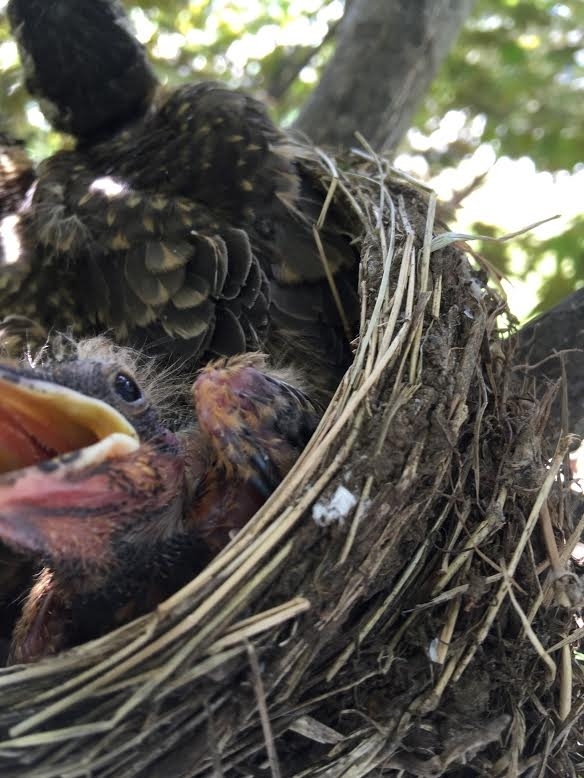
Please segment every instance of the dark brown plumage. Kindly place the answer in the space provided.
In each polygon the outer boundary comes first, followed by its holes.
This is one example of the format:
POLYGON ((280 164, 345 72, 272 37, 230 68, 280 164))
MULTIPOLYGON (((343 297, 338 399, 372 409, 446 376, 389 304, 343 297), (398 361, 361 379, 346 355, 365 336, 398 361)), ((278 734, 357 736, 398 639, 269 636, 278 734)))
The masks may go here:
POLYGON ((37 0, 11 0, 8 11, 36 91, 52 98, 50 117, 56 126, 77 133, 77 149, 57 153, 38 166, 38 181, 21 218, 21 269, 17 284, 0 277, 1 311, 40 319, 46 327, 71 328, 78 336, 110 329, 117 341, 186 357, 195 365, 211 357, 261 348, 280 358, 303 363, 315 385, 328 397, 351 359, 347 332, 357 322, 357 256, 333 206, 320 235, 344 313, 340 314, 312 231, 326 194, 306 151, 275 127, 261 103, 215 83, 189 84, 169 92, 152 88, 152 74, 143 52, 120 22, 120 7, 109 0, 93 0, 96 9, 85 22, 96 34, 85 33, 86 64, 73 37, 81 18, 73 0, 59 0, 43 11, 43 27, 51 30, 46 41, 36 20, 37 0), (53 56, 51 46, 58 37, 61 69, 48 80, 41 78, 53 56), (106 89, 112 92, 107 121, 95 109, 106 89), (109 64, 108 30, 117 55, 109 64), (109 79, 101 80, 100 60, 109 79), (130 87, 125 92, 121 87, 127 75, 130 87))
POLYGON ((124 351, 114 352, 102 342, 92 341, 83 348, 94 356, 33 368, 13 363, 0 365, 0 542, 44 565, 26 600, 13 636, 11 662, 28 662, 89 640, 147 611, 194 576, 250 518, 291 467, 315 428, 320 413, 303 392, 278 373, 271 372, 258 355, 244 355, 207 367, 193 386, 194 411, 199 421, 173 434, 158 411, 159 399, 176 390, 173 379, 156 378, 142 387, 136 380, 124 351))
POLYGON ((13 215, 21 206, 35 178, 33 167, 22 142, 4 133, 0 133, 0 219, 13 215))
POLYGON ((118 0, 9 0, 8 11, 10 25, 19 47, 28 91, 39 99, 45 115, 55 128, 85 139, 94 139, 117 130, 123 122, 132 120, 147 108, 157 84, 156 78, 146 58, 143 46, 134 38, 123 5, 118 0))

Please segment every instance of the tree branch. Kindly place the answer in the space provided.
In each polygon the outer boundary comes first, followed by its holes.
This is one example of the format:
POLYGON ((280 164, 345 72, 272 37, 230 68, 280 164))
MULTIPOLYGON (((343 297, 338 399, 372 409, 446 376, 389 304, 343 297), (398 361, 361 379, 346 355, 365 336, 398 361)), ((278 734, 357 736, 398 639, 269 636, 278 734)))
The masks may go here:
POLYGON ((353 0, 347 3, 335 53, 324 73, 319 84, 305 104, 294 127, 320 145, 348 147, 354 143, 354 134, 358 129, 375 148, 392 153, 411 124, 415 110, 449 51, 463 23, 472 10, 474 0, 419 0, 414 3, 409 0, 353 0))
POLYGON ((331 23, 325 36, 317 46, 304 46, 295 48, 288 56, 282 58, 276 70, 271 76, 266 88, 266 91, 270 98, 277 101, 281 99, 291 87, 303 68, 307 66, 324 46, 337 35, 340 20, 331 23))
MULTIPOLYGON (((580 289, 566 298, 556 306, 527 324, 517 333, 518 357, 533 366, 533 372, 539 380, 558 380, 562 373, 561 358, 558 352, 564 352, 564 357, 567 381, 567 394, 569 418, 569 431, 584 437, 584 289, 580 289)), ((555 433, 559 433, 561 426, 559 399, 555 401, 552 411, 551 428, 555 433)))

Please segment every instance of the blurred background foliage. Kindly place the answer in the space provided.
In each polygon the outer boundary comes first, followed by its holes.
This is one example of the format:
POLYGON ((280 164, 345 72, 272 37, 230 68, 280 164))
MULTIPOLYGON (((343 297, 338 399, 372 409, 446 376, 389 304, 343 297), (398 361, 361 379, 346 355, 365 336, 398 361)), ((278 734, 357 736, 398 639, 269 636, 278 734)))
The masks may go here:
MULTIPOLYGON (((553 305, 584 282, 584 3, 579 0, 563 3, 546 0, 480 0, 423 104, 398 154, 398 165, 432 183, 450 208, 450 222, 468 231, 497 235, 559 212, 564 218, 508 244, 486 244, 480 249, 510 281, 511 305, 521 319, 553 305)), ((290 125, 330 57, 344 5, 340 0, 172 0, 126 2, 139 37, 148 47, 160 77, 172 85, 191 79, 219 79, 252 92, 268 103, 276 119, 290 125)), ((26 140, 31 154, 39 160, 64 142, 49 130, 37 105, 24 93, 16 48, 10 37, 5 14, 6 0, 0 0, 0 64, 2 128, 26 140)))

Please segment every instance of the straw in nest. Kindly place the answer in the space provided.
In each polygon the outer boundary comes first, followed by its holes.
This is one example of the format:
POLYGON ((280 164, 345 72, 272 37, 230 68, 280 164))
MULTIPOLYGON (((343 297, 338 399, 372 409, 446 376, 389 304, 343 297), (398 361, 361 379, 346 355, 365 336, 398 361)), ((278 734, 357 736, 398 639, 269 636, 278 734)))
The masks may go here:
POLYGON ((387 163, 368 152, 354 153, 343 173, 329 157, 321 156, 322 173, 331 182, 326 207, 334 197, 357 229, 361 251, 362 315, 354 362, 297 466, 261 511, 200 576, 149 615, 97 641, 34 666, 9 668, 0 674, 0 773, 17 778, 168 776, 316 776, 323 778, 406 775, 576 775, 581 757, 582 677, 571 646, 580 637, 569 606, 580 596, 578 582, 568 570, 569 557, 584 524, 576 522, 558 475, 570 441, 545 439, 545 423, 553 389, 537 400, 526 374, 512 365, 512 339, 504 339, 498 327, 507 310, 501 296, 488 288, 484 272, 472 270, 463 251, 435 232, 435 197, 395 175, 387 163), (335 513, 331 502, 340 489, 348 499, 335 513))

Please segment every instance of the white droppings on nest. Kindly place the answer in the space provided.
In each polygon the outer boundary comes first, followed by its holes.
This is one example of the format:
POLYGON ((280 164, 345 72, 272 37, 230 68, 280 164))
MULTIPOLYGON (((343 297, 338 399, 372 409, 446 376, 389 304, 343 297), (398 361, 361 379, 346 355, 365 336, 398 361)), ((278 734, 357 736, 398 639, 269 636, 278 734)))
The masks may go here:
POLYGON ((569 458, 570 462, 571 486, 572 490, 577 492, 584 493, 584 443, 581 443, 578 449, 570 453, 569 458))
POLYGON ((474 298, 478 301, 482 300, 484 296, 484 289, 482 284, 479 279, 473 278, 470 283, 469 289, 474 298))
POLYGON ((440 640, 436 636, 430 643, 427 650, 427 654, 430 660, 434 663, 438 663, 442 664, 443 662, 440 661, 439 652, 440 640))
POLYGON ((342 485, 339 485, 331 498, 327 500, 319 501, 313 506, 312 515, 314 522, 320 527, 326 527, 332 524, 338 523, 342 525, 349 514, 357 504, 358 501, 355 495, 342 485))

